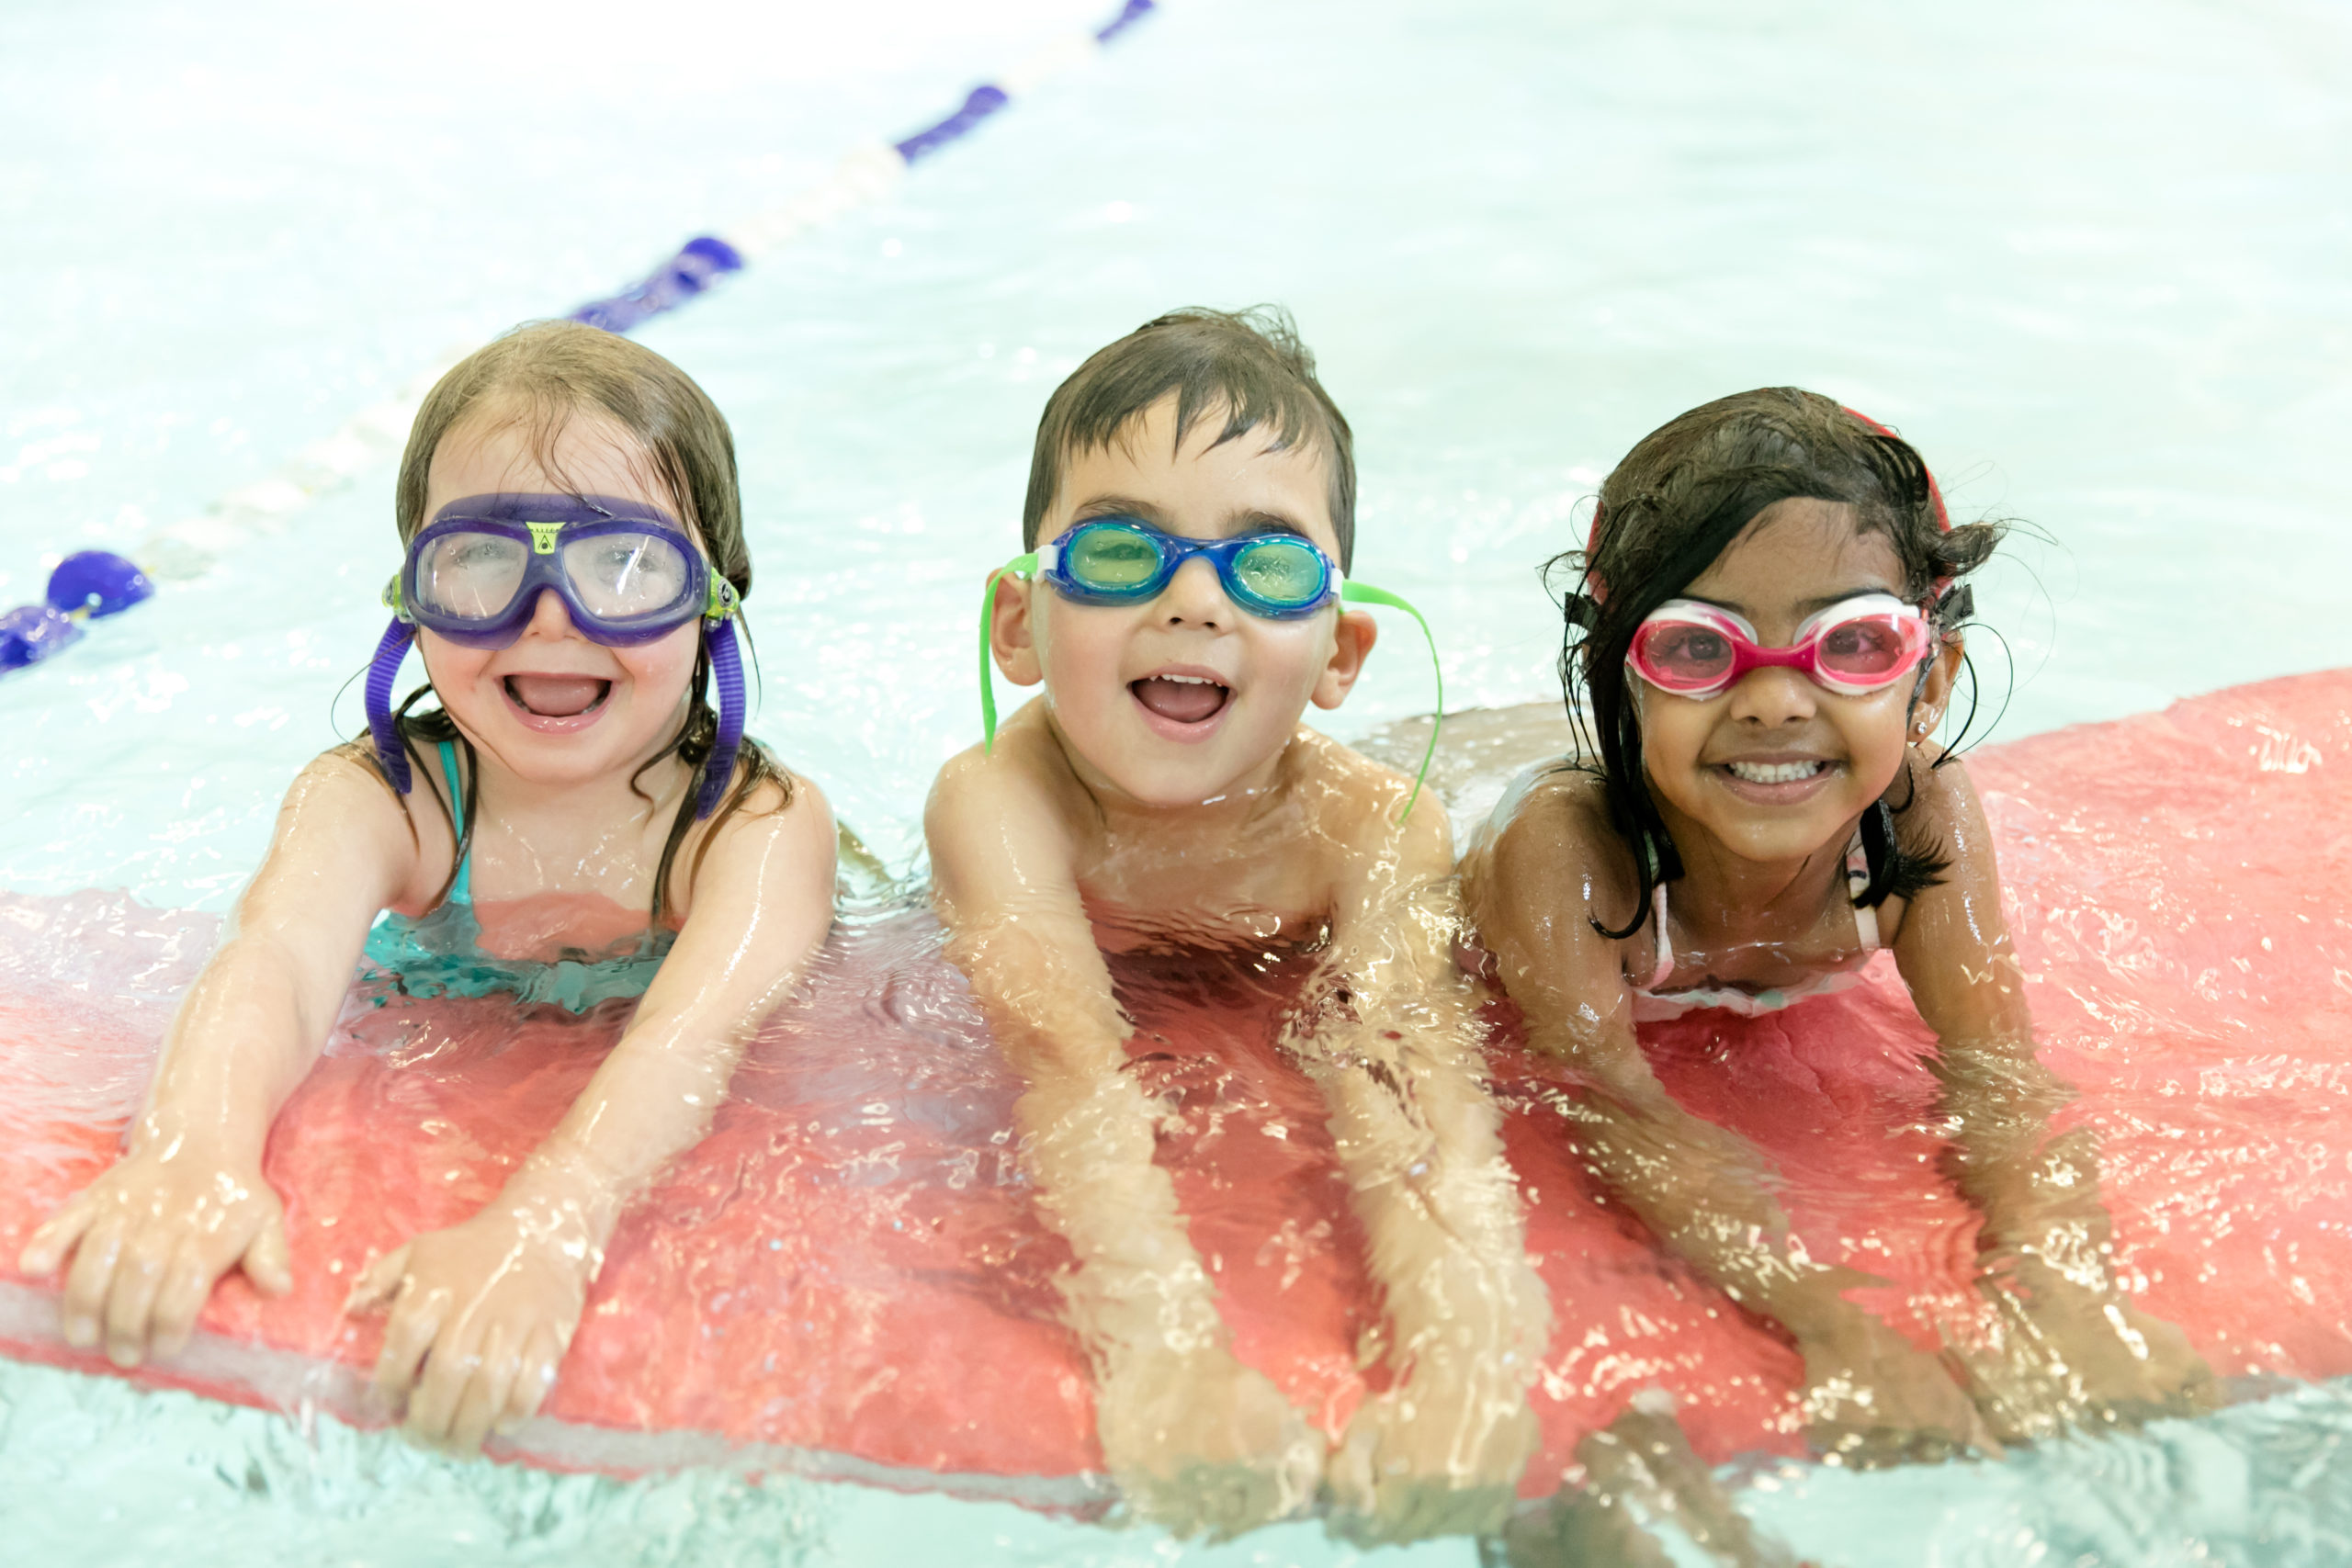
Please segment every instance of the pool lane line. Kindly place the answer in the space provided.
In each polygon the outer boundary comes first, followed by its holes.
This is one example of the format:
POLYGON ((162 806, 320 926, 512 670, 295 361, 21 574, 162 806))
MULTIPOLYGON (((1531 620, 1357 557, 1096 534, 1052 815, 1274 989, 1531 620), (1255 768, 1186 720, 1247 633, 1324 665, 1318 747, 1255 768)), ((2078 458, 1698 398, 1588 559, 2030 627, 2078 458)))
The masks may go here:
MULTIPOLYGON (((416 411, 433 386, 472 349, 446 352, 389 398, 362 409, 331 435, 305 446, 263 477, 228 492, 201 513, 153 530, 129 558, 100 550, 71 554, 51 573, 42 601, 0 613, 0 674, 46 660, 82 638, 85 621, 119 613, 153 595, 157 584, 199 578, 225 552, 283 531, 293 513, 402 450, 416 411)), ((970 135, 978 126, 1054 78, 1082 65, 1154 11, 1160 0, 1125 0, 1116 15, 1100 28, 1063 36, 969 93, 952 112, 899 141, 873 142, 851 150, 824 179, 786 204, 753 215, 726 233, 695 236, 636 285, 569 311, 569 318, 622 334, 688 302, 752 262, 892 192, 910 167, 970 135)))

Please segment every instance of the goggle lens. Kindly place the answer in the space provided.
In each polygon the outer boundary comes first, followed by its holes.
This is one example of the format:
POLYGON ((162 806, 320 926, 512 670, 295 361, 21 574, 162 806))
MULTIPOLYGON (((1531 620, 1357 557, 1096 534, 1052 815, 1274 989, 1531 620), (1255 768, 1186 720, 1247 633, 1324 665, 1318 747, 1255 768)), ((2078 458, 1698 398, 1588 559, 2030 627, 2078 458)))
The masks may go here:
POLYGON ((1705 626, 1669 622, 1644 626, 1637 636, 1636 655, 1644 676, 1667 688, 1704 688, 1726 678, 1735 660, 1733 643, 1722 633, 1705 626))
POLYGON ((625 621, 656 614, 684 602, 690 590, 690 575, 685 558, 673 543, 656 534, 605 534, 566 543, 560 553, 565 576, 582 607, 598 616, 625 621))
POLYGON ((1325 591, 1325 574, 1321 558, 1309 547, 1295 538, 1266 538, 1252 543, 1234 558, 1233 572, 1249 591, 1268 603, 1283 607, 1303 606, 1319 598, 1325 591))
POLYGON ((1148 584, 1159 571, 1164 558, 1149 537, 1125 527, 1080 528, 1067 552, 1064 566, 1071 577, 1089 587, 1107 592, 1134 590, 1148 584))
POLYGON ((460 532, 444 535, 431 541, 420 557, 414 579, 418 607, 433 615, 465 619, 484 619, 499 615, 510 605, 523 581, 527 564, 528 548, 523 542, 502 535, 460 532))
POLYGON ((1820 666, 1845 679, 1859 682, 1881 681, 1900 672, 1905 659, 1905 639, 1896 626, 1883 616, 1869 616, 1831 626, 1817 645, 1820 666))

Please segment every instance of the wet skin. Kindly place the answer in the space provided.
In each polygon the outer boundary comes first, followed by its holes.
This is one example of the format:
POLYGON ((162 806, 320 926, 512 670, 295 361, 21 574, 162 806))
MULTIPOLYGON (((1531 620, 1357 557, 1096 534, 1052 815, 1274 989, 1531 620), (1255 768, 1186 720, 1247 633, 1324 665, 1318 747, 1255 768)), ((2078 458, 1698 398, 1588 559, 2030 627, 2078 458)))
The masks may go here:
MULTIPOLYGON (((1805 1360, 1804 1417, 1818 1443, 1853 1461, 1931 1455, 2053 1430, 2066 1421, 2201 1401, 2210 1376, 2176 1331, 2136 1312, 2105 1269, 2094 1149, 2084 1133, 2052 1135, 2048 1117, 2065 1101, 2065 1087, 2036 1061, 2020 975, 2004 920, 1989 831, 1965 771, 1929 741, 1950 694, 1962 650, 1945 642, 1925 675, 1860 696, 1830 694, 1788 668, 1759 668, 1712 700, 1676 697, 1634 681, 1647 783, 1685 867, 1670 898, 1676 967, 1661 989, 1723 984, 1779 987, 1862 961, 1841 862, 1860 814, 1882 797, 1897 807, 1905 842, 1937 843, 1952 863, 1941 884, 1879 909, 1879 930, 1941 1049, 1930 1066, 1943 1083, 1951 1179, 1985 1216, 1980 1242, 1992 1337, 1971 1361, 1934 1358, 1845 1298, 1869 1276, 1812 1262, 1791 1246, 1760 1156, 1743 1140, 1681 1111, 1651 1074, 1634 1032, 1631 989, 1655 968, 1656 932, 1608 938, 1636 913, 1640 879, 1591 774, 1558 771, 1539 781, 1464 860, 1464 886, 1472 919, 1538 1046, 1575 1061, 1598 1089, 1577 1111, 1599 1167, 1655 1233, 1743 1303, 1788 1327, 1805 1360), (1742 781, 1733 763, 1803 769, 1787 783, 1742 781)), ((1858 529, 1845 506, 1799 499, 1767 507, 1685 592, 1746 615, 1766 644, 1783 644, 1815 609, 1860 592, 1906 593, 1901 560, 1885 536, 1858 529)))
MULTIPOLYGON (((797 778, 718 825, 698 824, 684 840, 672 891, 681 934, 623 1035, 563 1121, 479 1214, 373 1261, 352 1293, 352 1309, 387 1314, 375 1393, 414 1438, 466 1452, 530 1416, 553 1383, 614 1227, 634 1191, 707 1128, 751 1029, 787 994, 831 924, 834 833, 821 795, 797 778), (697 874, 685 872, 707 835, 712 851, 697 874)), ((346 994, 368 930, 380 909, 423 913, 450 879, 456 852, 437 759, 412 758, 417 786, 396 797, 368 762, 340 748, 309 765, 286 795, 269 852, 168 1031, 152 1089, 121 1159, 34 1235, 19 1262, 32 1275, 68 1266, 62 1327, 73 1345, 98 1343, 123 1367, 184 1348, 215 1280, 239 1266, 263 1292, 282 1295, 293 1282, 278 1199, 261 1169, 269 1124, 322 1047, 346 994)), ((486 947, 513 952, 607 944, 618 930, 644 930, 662 843, 695 778, 673 756, 643 773, 650 805, 628 790, 639 766, 662 749, 685 708, 694 628, 637 649, 605 649, 577 636, 554 594, 543 595, 523 637, 507 650, 462 649, 425 634, 424 663, 481 762, 472 877, 486 947)), ((627 434, 591 417, 571 421, 542 469, 524 425, 488 406, 450 431, 435 458, 426 515, 460 495, 589 491, 678 509, 627 434)))
MULTIPOLYGON (((996 592, 991 649, 1009 680, 1046 689, 1003 727, 991 756, 975 747, 944 769, 926 811, 938 906, 1000 1043, 1030 1084, 1014 1112, 1042 1209, 1081 1261, 1066 1283, 1069 1314, 1098 1369, 1098 1429, 1131 1506, 1182 1531, 1231 1532, 1305 1506, 1328 1482, 1355 1529, 1393 1540, 1496 1520, 1535 1437, 1523 1395, 1547 1325, 1460 987, 1435 931, 1451 925, 1444 815, 1425 807, 1399 826, 1407 781, 1297 725, 1306 705, 1337 706, 1361 672, 1374 638, 1370 617, 1332 608, 1286 622, 1251 616, 1227 599, 1209 562, 1193 558, 1148 604, 1109 606, 1064 602, 1048 584, 1006 581, 996 592), (1321 1088, 1388 1311, 1391 1353, 1412 1371, 1389 1396, 1367 1402, 1333 1452, 1265 1377, 1237 1360, 1166 1172, 1153 1163, 1158 1111, 1125 1071, 1127 1034, 1098 942, 1164 947, 1326 943, 1315 987, 1350 998, 1317 1027, 1291 1032, 1297 1060, 1321 1088)), ((1220 445, 1223 412, 1211 411, 1177 443, 1171 397, 1131 423, 1109 446, 1070 454, 1039 537, 1050 541, 1087 516, 1136 515, 1175 536, 1216 539, 1256 528, 1299 532, 1337 559, 1322 457, 1281 447, 1262 426, 1220 445)))

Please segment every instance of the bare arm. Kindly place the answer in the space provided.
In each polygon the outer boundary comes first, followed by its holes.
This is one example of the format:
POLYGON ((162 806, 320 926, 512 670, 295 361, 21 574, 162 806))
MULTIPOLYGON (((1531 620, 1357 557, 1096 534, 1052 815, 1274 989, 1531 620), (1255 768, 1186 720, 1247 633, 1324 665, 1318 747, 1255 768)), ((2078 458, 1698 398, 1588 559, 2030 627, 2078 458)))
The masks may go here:
POLYGON ((1346 792, 1369 807, 1352 835, 1360 840, 1343 865, 1331 939, 1317 987, 1341 994, 1321 1006, 1313 996, 1291 1043, 1324 1094, 1351 1200, 1369 1236, 1369 1264, 1385 1312, 1384 1358, 1401 1376, 1396 1387, 1360 1409, 1332 1477, 1369 1535, 1390 1540, 1498 1527, 1539 1432, 1524 1397, 1547 1344, 1550 1316, 1542 1284, 1528 1259, 1516 1182, 1502 1152, 1499 1112, 1484 1088, 1480 1031, 1451 953, 1458 922, 1445 817, 1425 807, 1398 829, 1387 821, 1401 802, 1401 787, 1390 797, 1346 792))
POLYGON ((371 920, 418 875, 419 852, 404 811, 365 764, 334 751, 307 766, 285 796, 267 856, 234 908, 223 941, 189 989, 168 1029, 145 1106, 128 1132, 126 1156, 33 1235, 20 1259, 26 1273, 47 1274, 73 1257, 62 1302, 62 1330, 69 1343, 86 1348, 104 1335, 108 1356, 127 1368, 150 1352, 168 1357, 183 1348, 215 1280, 239 1264, 260 1289, 280 1295, 292 1286, 279 1201, 262 1177, 263 1147, 277 1113, 320 1052, 345 998, 371 920))
POLYGON ((613 1232, 631 1200, 673 1158, 704 1137, 752 1032, 793 990, 831 926, 835 838, 831 814, 814 787, 797 780, 790 804, 763 812, 757 803, 718 826, 694 890, 689 917, 625 1032, 559 1125, 514 1173, 498 1197, 467 1223, 420 1237, 377 1262, 353 1293, 355 1308, 390 1303, 392 1309, 375 1380, 378 1394, 395 1406, 405 1401, 411 1434, 470 1451, 492 1427, 509 1428, 530 1416, 553 1382, 613 1232))
POLYGON ((1208 1275, 1190 1240, 1170 1179, 1153 1160, 1162 1108, 1142 1092, 1127 1069, 1127 1025, 1074 880, 1073 847, 1046 781, 1042 735, 1009 725, 992 759, 967 752, 943 770, 925 812, 938 908, 949 933, 948 955, 969 977, 999 1046, 1028 1084, 1013 1113, 1042 1214, 1070 1245, 1079 1267, 1062 1281, 1069 1319, 1096 1369, 1098 1432, 1107 1459, 1136 1504, 1177 1528, 1232 1530, 1291 1510, 1310 1493, 1319 1455, 1304 1424, 1266 1380, 1235 1361, 1208 1275))
POLYGON ((1919 894, 1905 910, 1894 951, 1922 1019, 1939 1035, 1939 1053, 1930 1065, 1942 1088, 1938 1108, 1951 1130, 1950 1173, 1960 1190, 1984 1215, 1979 1258, 1988 1283, 1997 1287, 1994 1299, 2013 1314, 2004 1375, 1995 1382, 2006 1427, 2026 1435, 2091 1403, 2158 1405, 2183 1394, 2197 1402, 2211 1376, 2175 1328, 2136 1313, 2117 1289, 2110 1265, 2110 1220, 2100 1200, 2096 1134, 2087 1127, 2057 1134, 2050 1119, 2072 1099, 2071 1087, 2036 1058, 2021 968, 2007 928, 1988 823, 1970 779, 1957 762, 1934 771, 1915 763, 1919 806, 1952 861, 1942 883, 1919 894), (2018 1385, 2021 1366, 2041 1362, 2040 1389, 2018 1385))

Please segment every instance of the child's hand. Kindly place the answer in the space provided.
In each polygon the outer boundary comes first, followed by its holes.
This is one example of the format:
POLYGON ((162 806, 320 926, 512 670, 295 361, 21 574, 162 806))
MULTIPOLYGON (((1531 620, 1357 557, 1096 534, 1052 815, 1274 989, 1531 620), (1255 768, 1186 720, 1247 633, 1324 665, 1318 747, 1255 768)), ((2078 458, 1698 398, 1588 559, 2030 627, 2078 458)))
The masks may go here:
POLYGON ((403 1429, 413 1440, 463 1455, 474 1454, 491 1432, 510 1433, 533 1416, 549 1390, 579 1322, 600 1253, 585 1242, 586 1228, 576 1218, 535 1205, 495 1202, 461 1224, 420 1235, 369 1267, 351 1293, 345 1312, 390 1309, 370 1394, 395 1414, 405 1408, 403 1429))
POLYGON ((1856 1310, 1827 1333, 1797 1340, 1807 1371, 1803 1401, 1808 1438, 1820 1449, 1857 1466, 1939 1461, 1966 1450, 1996 1455, 2001 1450, 1971 1395, 1939 1360, 1920 1351, 1898 1332, 1869 1314, 1856 1310))
POLYGON ((121 1368, 135 1368, 147 1354, 167 1359, 184 1349, 217 1279, 241 1265, 256 1289, 270 1296, 284 1296, 292 1286, 281 1202, 255 1164, 215 1158, 182 1143, 149 1146, 123 1157, 33 1233, 19 1255, 17 1269, 30 1277, 52 1275, 70 1253, 74 1259, 61 1303, 62 1336, 70 1346, 86 1350, 104 1338, 107 1356, 121 1368))
POLYGON ((1324 1458, 1324 1441, 1264 1375, 1242 1364, 1221 1346, 1183 1353, 1157 1349, 1131 1355, 1106 1373, 1097 1401, 1097 1432, 1107 1462, 1134 1512, 1182 1536, 1204 1534, 1218 1540, 1302 1510, 1314 1497, 1324 1458))
POLYGON ((2210 1369, 2176 1325, 2136 1311, 2120 1292, 2087 1288, 2033 1258, 2014 1259, 2007 1271, 2019 1289, 2014 1292, 1987 1281, 1984 1287, 2006 1320, 2012 1348, 2005 1371, 2038 1385, 2042 1397, 1999 1415, 2005 1437, 2040 1437, 2087 1413, 2125 1423, 2209 1409, 2218 1402, 2218 1386, 2210 1369))
POLYGON ((1400 1543, 1444 1534, 1486 1534, 1500 1529, 1511 1507, 1521 1475, 1541 1438, 1541 1430, 1519 1380, 1466 1375, 1432 1359, 1419 1362, 1406 1382, 1360 1405, 1330 1461, 1328 1476, 1340 1511, 1334 1527, 1363 1543, 1400 1543))

